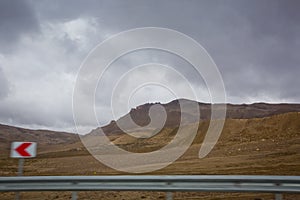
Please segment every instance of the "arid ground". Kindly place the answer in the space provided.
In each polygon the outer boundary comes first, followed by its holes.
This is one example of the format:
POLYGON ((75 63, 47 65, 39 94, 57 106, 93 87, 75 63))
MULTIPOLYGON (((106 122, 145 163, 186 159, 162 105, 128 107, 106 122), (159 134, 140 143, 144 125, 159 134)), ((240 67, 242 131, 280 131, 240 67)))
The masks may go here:
MULTIPOLYGON (((202 121, 199 126, 198 133, 192 145, 186 153, 174 163, 160 170, 149 173, 155 175, 183 175, 187 174, 210 175, 300 175, 300 112, 293 112, 263 118, 243 119, 227 119, 221 136, 217 144, 209 155, 203 159, 198 159, 198 153, 208 125, 209 121, 202 121)), ((47 145, 46 141, 42 141, 38 148, 38 157, 25 160, 24 173, 25 176, 57 175, 115 175, 128 174, 122 172, 116 171, 105 166, 91 156, 82 144, 78 136, 74 135, 75 136, 65 137, 65 142, 57 141, 47 145)), ((150 151, 159 148, 171 139, 176 129, 169 128, 154 136, 148 140, 137 139, 124 134, 110 136, 111 140, 115 144, 129 151, 140 152, 150 151)), ((174 199, 274 199, 274 194, 236 193, 221 193, 178 192, 174 193, 174 199)), ((79 199, 165 199, 165 193, 159 192, 108 192, 79 192, 79 199)), ((9 146, 2 145, 3 149, 0 160, 0 172, 1 176, 13 176, 17 175, 18 159, 9 158, 9 146)), ((71 197, 70 192, 27 192, 21 194, 23 199, 68 199, 71 197)), ((1 199, 14 199, 14 193, 0 193, 1 199)), ((284 199, 300 199, 300 195, 292 194, 284 194, 284 199)))

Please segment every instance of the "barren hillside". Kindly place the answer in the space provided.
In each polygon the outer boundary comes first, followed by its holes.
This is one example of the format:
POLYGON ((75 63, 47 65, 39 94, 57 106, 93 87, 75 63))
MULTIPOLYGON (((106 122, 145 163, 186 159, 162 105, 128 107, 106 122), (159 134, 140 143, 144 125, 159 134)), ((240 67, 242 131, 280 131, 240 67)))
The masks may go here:
MULTIPOLYGON (((150 121, 149 114, 149 110, 152 105, 158 104, 164 107, 167 114, 167 118, 165 123, 165 127, 176 127, 180 124, 181 115, 184 115, 188 122, 192 123, 199 120, 193 116, 193 110, 191 110, 187 113, 182 113, 180 109, 180 105, 179 101, 189 107, 189 104, 193 104, 196 103, 199 105, 200 115, 201 120, 206 120, 210 119, 211 113, 211 104, 207 104, 184 99, 176 100, 166 103, 168 104, 152 103, 144 104, 130 110, 130 112, 116 121, 121 124, 126 124, 130 118, 138 125, 143 126, 147 125, 150 121)), ((291 112, 300 112, 300 104, 275 104, 257 103, 252 104, 243 104, 239 105, 229 104, 226 105, 226 118, 231 119, 243 119, 260 118, 280 114, 291 112)), ((116 134, 122 134, 122 132, 115 121, 111 121, 111 123, 101 128, 106 135, 116 134)), ((130 129, 130 127, 127 128, 130 129)))
MULTIPOLYGON (((203 159, 198 159, 198 153, 210 121, 203 118, 200 122, 197 134, 192 145, 177 161, 163 169, 149 173, 152 174, 190 174, 267 175, 300 175, 300 118, 299 105, 282 105, 254 104, 252 105, 228 105, 228 115, 221 136, 213 150, 203 159)), ((109 168, 98 161, 87 151, 75 134, 53 132, 49 131, 35 131, 6 126, 0 126, 1 149, 4 146, 6 151, 0 156, 0 176, 13 176, 17 174, 17 159, 8 158, 9 143, 14 140, 38 141, 38 157, 25 160, 24 175, 103 175, 126 174, 109 168)), ((176 135, 177 129, 176 124, 167 125, 157 134, 149 138, 139 139, 120 132, 115 133, 111 124, 103 129, 110 131, 108 135, 113 144, 132 152, 150 152, 161 148, 169 142, 176 135)), ((165 198, 164 193, 131 192, 83 192, 79 194, 80 199, 84 199, 88 195, 89 199, 154 199, 165 198)), ((273 195, 265 194, 251 194, 189 193, 176 193, 173 199, 259 199, 274 199, 273 195)), ((27 199, 69 199, 70 193, 57 193, 53 192, 46 195, 42 193, 27 193, 23 195, 27 199)), ((142 116, 146 113, 148 105, 130 111, 137 116, 142 116)), ((96 140, 106 136, 98 136, 96 128, 92 133, 86 136, 96 140)), ((13 193, 1 193, 1 199, 13 199, 13 193)), ((300 199, 299 195, 285 195, 283 199, 300 199)), ((168 109, 175 108, 174 103, 170 103, 168 109)))

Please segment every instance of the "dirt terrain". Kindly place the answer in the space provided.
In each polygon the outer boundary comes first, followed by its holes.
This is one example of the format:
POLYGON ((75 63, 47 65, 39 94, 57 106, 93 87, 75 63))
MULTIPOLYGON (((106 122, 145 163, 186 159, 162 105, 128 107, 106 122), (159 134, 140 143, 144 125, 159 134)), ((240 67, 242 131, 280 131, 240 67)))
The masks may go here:
MULTIPOLYGON (((236 119, 230 118, 226 119, 225 125, 220 138, 217 144, 207 157, 199 160, 198 153, 206 131, 209 124, 209 120, 202 120, 199 126, 198 133, 193 143, 186 153, 175 162, 163 169, 149 173, 155 175, 182 175, 187 174, 208 175, 208 174, 231 175, 300 175, 300 112, 290 112, 288 113, 271 115, 267 117, 236 119)), ((39 144, 37 157, 25 161, 24 176, 37 175, 114 175, 129 174, 113 170, 102 164, 94 158, 89 153, 82 144, 78 136, 66 133, 59 139, 53 139, 50 133, 49 139, 43 139, 39 144), (50 138, 57 142, 49 142, 50 138)), ((120 147, 133 152, 149 152, 160 148, 169 142, 176 133, 176 127, 166 127, 158 134, 148 139, 137 139, 131 136, 124 134, 109 135, 112 142, 120 147)), ((178 192, 174 194, 174 199, 243 199, 260 200, 274 199, 274 195, 270 194, 241 193, 214 193, 178 192)), ((165 193, 157 192, 79 192, 79 199, 165 199, 165 193)), ((2 153, 0 157, 0 176, 13 176, 17 175, 17 159, 9 158, 9 147, 7 144, 8 140, 2 136, 1 142, 5 139, 5 143, 1 143, 2 153)), ((70 192, 36 192, 34 193, 21 193, 22 199, 70 199, 70 192)), ((14 193, 0 193, 0 199, 14 199, 14 193)), ((285 194, 283 199, 300 199, 300 195, 290 194, 285 194)), ((31 134, 37 134, 36 137, 40 134, 33 131, 31 134)), ((23 129, 23 134, 29 132, 23 129)), ((8 126, 5 131, 9 130, 8 126)))

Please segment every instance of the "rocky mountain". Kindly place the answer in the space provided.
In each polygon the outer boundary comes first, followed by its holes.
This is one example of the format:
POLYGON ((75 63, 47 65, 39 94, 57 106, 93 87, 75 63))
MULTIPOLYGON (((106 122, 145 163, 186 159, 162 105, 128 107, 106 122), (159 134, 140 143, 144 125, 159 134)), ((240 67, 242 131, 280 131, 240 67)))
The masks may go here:
MULTIPOLYGON (((166 121, 164 125, 168 130, 172 130, 178 126, 182 115, 187 122, 194 122, 199 119, 194 117, 194 110, 187 110, 189 111, 181 114, 180 103, 186 105, 187 109, 191 105, 196 103, 199 107, 201 116, 200 117, 202 122, 210 119, 211 111, 211 105, 209 104, 197 102, 185 99, 178 99, 165 104, 157 103, 148 103, 137 107, 130 110, 130 112, 116 121, 112 121, 101 129, 108 135, 119 135, 125 133, 118 127, 117 122, 126 126, 129 119, 131 118, 138 125, 142 127, 146 126, 150 121, 149 112, 150 108, 154 105, 162 106, 166 111, 166 121)), ((33 130, 16 127, 5 125, 0 125, 0 148, 7 150, 10 148, 10 143, 14 141, 28 141, 37 142, 41 145, 49 145, 72 144, 80 141, 78 135, 70 133, 50 131, 51 130, 33 130)), ((227 119, 248 119, 268 117, 270 116, 292 112, 300 112, 300 104, 277 104, 256 103, 252 104, 240 104, 242 105, 227 104, 227 119)), ((137 133, 139 130, 133 128, 128 125, 127 129, 137 133)), ((90 135, 99 133, 99 127, 90 133, 90 135)))
MULTIPOLYGON (((209 120, 211 116, 211 104, 197 102, 185 99, 178 99, 165 104, 157 103, 148 103, 137 107, 130 110, 130 112, 116 121, 112 121, 107 125, 102 128, 103 132, 109 135, 118 134, 122 134, 123 132, 118 126, 118 124, 129 124, 131 118, 137 125, 141 126, 145 126, 150 123, 149 111, 151 106, 158 105, 163 107, 166 111, 167 117, 165 122, 164 127, 176 127, 179 125, 182 114, 184 119, 188 122, 192 123, 198 120, 198 118, 194 116, 194 111, 190 109, 187 113, 182 113, 180 109, 180 105, 184 104, 188 108, 196 103, 199 107, 201 120, 209 120)), ((226 119, 244 119, 261 118, 281 114, 292 112, 300 112, 300 104, 277 104, 257 103, 252 104, 242 104, 238 105, 232 104, 226 104, 226 119)), ((129 130, 133 127, 127 126, 125 130, 129 130)), ((216 104, 217 109, 219 105, 221 110, 222 104, 216 104)), ((91 132, 93 133, 98 132, 97 129, 91 132)))

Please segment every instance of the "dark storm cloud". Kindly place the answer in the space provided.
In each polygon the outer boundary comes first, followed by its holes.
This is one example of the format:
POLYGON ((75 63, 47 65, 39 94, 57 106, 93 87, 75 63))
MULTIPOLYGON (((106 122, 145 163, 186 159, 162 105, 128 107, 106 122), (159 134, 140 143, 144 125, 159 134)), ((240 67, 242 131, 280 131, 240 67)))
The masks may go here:
POLYGON ((27 34, 38 31, 39 27, 39 24, 35 15, 34 11, 32 7, 28 1, 20 0, 1 0, 0 3, 0 43, 1 47, 0 52, 7 52, 11 51, 14 46, 18 41, 23 34, 27 34))
MULTIPOLYGON (((71 106, 72 94, 76 73, 82 60, 94 46, 109 36, 133 28, 151 26, 170 28, 184 33, 198 41, 210 54, 218 66, 223 77, 229 102, 238 103, 248 103, 257 101, 278 102, 300 102, 300 95, 298 87, 300 83, 300 58, 299 54, 300 50, 300 0, 202 0, 177 1, 171 0, 154 1, 142 0, 115 1, 81 0, 51 0, 27 1, 17 0, 13 1, 3 0, 0 3, 0 64, 3 70, 0 70, 0 118, 2 123, 43 126, 53 128, 73 127, 71 106)), ((172 65, 195 85, 202 87, 204 80, 198 80, 190 66, 181 60, 165 54, 152 52, 141 52, 119 61, 118 66, 122 66, 123 70, 113 69, 106 78, 108 85, 113 83, 112 79, 126 68, 152 61, 153 57, 159 63, 172 65)), ((165 76, 171 83, 179 87, 181 83, 171 76, 165 76)), ((99 101, 103 110, 109 110, 109 102, 99 101)), ((110 91, 108 87, 100 90, 105 97, 110 91)), ((110 116, 104 116, 106 121, 111 120, 110 116)), ((154 91, 153 95, 158 96, 154 91)))
MULTIPOLYGON (((238 96, 242 99, 253 95, 252 99, 254 99, 262 94, 269 97, 268 101, 272 100, 277 101, 283 100, 288 101, 299 102, 300 95, 295 92, 300 82, 298 78, 300 74, 300 59, 298 55, 300 48, 299 42, 300 20, 300 15, 297 9, 300 5, 300 1, 269 1, 260 1, 259 3, 251 1, 240 1, 235 4, 229 10, 237 12, 237 16, 241 17, 243 22, 236 27, 231 27, 232 30, 228 38, 221 43, 218 48, 211 49, 216 52, 213 56, 220 66, 228 90, 229 96, 238 96), (230 37, 234 31, 240 29, 234 37, 230 37)), ((262 101, 267 100, 258 98, 257 101, 262 101)))

